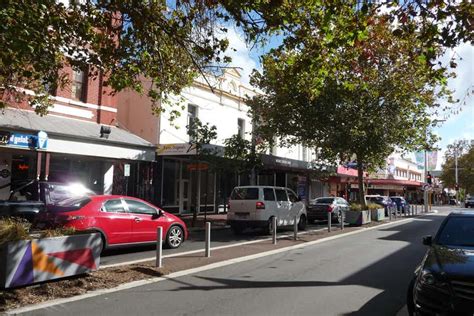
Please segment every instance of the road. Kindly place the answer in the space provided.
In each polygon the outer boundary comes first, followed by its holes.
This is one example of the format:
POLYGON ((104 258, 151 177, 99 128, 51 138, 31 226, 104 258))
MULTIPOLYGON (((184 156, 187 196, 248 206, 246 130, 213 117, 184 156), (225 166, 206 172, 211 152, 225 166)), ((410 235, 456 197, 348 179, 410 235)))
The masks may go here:
POLYGON ((436 215, 424 216, 405 223, 380 228, 278 254, 218 268, 191 275, 85 299, 30 312, 30 315, 170 315, 395 315, 405 305, 406 289, 415 268, 423 256, 426 247, 421 244, 421 236, 429 234, 434 234, 446 213, 442 212, 436 215))
MULTIPOLYGON (((106 266, 112 264, 117 264, 129 261, 146 259, 147 258, 154 258, 156 255, 156 247, 152 245, 150 246, 145 246, 131 247, 107 250, 101 257, 101 266, 106 266)), ((239 243, 270 238, 270 236, 262 235, 261 231, 257 230, 247 232, 242 235, 237 236, 229 229, 220 229, 212 231, 212 247, 226 246, 239 243)), ((197 250, 203 250, 205 246, 205 235, 204 231, 191 232, 189 238, 179 249, 164 249, 164 255, 172 255, 185 252, 197 250)), ((307 230, 326 229, 327 227, 327 222, 318 222, 315 224, 311 224, 307 226, 307 230)), ((278 228, 282 231, 279 235, 291 233, 293 232, 290 228, 278 228)), ((340 224, 332 224, 336 226, 340 224)))

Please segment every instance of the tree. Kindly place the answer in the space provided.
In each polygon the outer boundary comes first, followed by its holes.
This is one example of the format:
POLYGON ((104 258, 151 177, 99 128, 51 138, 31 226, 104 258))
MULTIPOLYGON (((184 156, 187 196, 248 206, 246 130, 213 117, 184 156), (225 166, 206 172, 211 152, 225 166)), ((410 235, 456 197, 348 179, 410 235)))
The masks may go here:
MULTIPOLYGON (((464 189, 467 193, 474 194, 474 146, 467 146, 464 151, 459 151, 458 160, 458 183, 460 187, 464 189)), ((442 172, 441 179, 445 187, 454 188, 456 184, 455 173, 455 158, 451 155, 447 155, 445 162, 442 167, 442 172)), ((454 146, 460 143, 455 143, 454 146)))
MULTIPOLYGON (((68 77, 61 71, 66 64, 76 69, 87 69, 90 79, 99 80, 103 78, 104 84, 116 92, 128 88, 141 92, 145 91, 153 101, 181 92, 182 88, 190 85, 197 76, 211 70, 213 66, 230 61, 221 54, 228 46, 228 40, 223 36, 225 29, 218 22, 229 18, 220 12, 225 10, 218 2, 208 1, 114 1, 103 0, 91 1, 65 1, 51 0, 25 1, 7 0, 0 3, 0 24, 2 28, 0 35, 0 107, 6 106, 11 99, 28 101, 35 106, 38 113, 45 114, 50 104, 49 92, 68 83, 68 77), (23 89, 32 90, 36 95, 26 94, 23 89), (144 76, 148 81, 142 82, 144 76)), ((156 102, 154 109, 157 114, 164 109, 161 103, 156 102)), ((178 111, 171 111, 171 119, 177 115, 178 111)))
MULTIPOLYGON (((357 163, 360 204, 365 205, 362 179, 364 167, 375 169, 384 163, 386 157, 395 150, 413 150, 420 147, 429 148, 436 138, 429 131, 431 113, 437 106, 437 100, 444 97, 450 99, 450 92, 447 88, 447 79, 450 75, 446 67, 437 67, 428 61, 419 32, 397 32, 389 16, 378 13, 377 8, 369 6, 359 9, 348 6, 329 13, 305 11, 299 22, 299 28, 284 40, 283 44, 262 57, 263 73, 254 73, 253 82, 264 91, 263 95, 255 97, 250 103, 254 117, 262 122, 262 129, 267 137, 277 136, 283 144, 303 143, 308 146, 320 148, 322 158, 343 162, 356 159, 357 163)), ((433 55, 438 55, 443 48, 439 45, 432 47, 433 55)), ((415 20, 406 24, 415 27, 415 20)))

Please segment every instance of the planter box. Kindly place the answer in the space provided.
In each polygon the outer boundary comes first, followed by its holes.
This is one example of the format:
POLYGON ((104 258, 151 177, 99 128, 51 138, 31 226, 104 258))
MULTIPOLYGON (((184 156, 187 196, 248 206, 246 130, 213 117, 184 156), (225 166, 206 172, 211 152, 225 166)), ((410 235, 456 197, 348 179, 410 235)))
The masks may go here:
POLYGON ((375 221, 383 221, 385 218, 385 210, 383 208, 379 208, 381 209, 371 210, 371 219, 375 221))
POLYGON ((371 222, 371 213, 368 211, 346 211, 345 214, 345 220, 348 224, 357 225, 361 225, 366 224, 371 222))
POLYGON ((0 245, 0 288, 9 288, 23 286, 35 283, 73 276, 90 272, 98 269, 100 261, 100 254, 102 246, 100 234, 96 233, 86 234, 39 239, 15 241, 0 245))

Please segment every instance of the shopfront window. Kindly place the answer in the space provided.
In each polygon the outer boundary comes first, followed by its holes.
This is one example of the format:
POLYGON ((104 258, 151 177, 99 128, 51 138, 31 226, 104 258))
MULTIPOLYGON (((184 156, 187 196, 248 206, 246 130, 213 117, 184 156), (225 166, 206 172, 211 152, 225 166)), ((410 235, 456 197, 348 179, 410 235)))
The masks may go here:
POLYGON ((53 182, 70 183, 78 183, 86 187, 99 194, 103 193, 104 169, 104 162, 98 159, 65 155, 58 155, 52 154, 50 164, 49 175, 48 179, 53 182))
POLYGON ((272 172, 262 172, 261 174, 260 172, 258 179, 258 183, 259 185, 263 185, 274 186, 275 180, 274 173, 272 172))
POLYGON ((206 211, 207 212, 213 211, 214 207, 214 201, 215 197, 214 194, 215 182, 215 178, 214 173, 208 170, 203 170, 199 172, 201 172, 200 201, 200 211, 202 212, 206 211))
POLYGON ((180 182, 179 170, 180 162, 173 160, 164 160, 163 178, 162 205, 165 206, 177 206, 178 204, 180 182))

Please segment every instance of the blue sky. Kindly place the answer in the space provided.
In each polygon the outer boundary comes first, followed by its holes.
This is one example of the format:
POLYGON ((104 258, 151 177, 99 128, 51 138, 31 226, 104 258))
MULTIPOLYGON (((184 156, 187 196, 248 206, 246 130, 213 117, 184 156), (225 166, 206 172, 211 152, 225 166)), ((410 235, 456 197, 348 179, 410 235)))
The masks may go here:
MULTIPOLYGON (((459 104, 451 105, 452 113, 447 113, 437 118, 447 120, 432 130, 442 139, 437 145, 441 148, 439 154, 437 170, 441 168, 442 159, 446 146, 456 140, 461 139, 474 139, 474 46, 467 44, 463 44, 453 50, 449 50, 440 60, 444 63, 448 62, 455 55, 458 66, 456 70, 457 76, 449 81, 449 87, 455 91, 455 98, 466 104, 459 104), (469 89, 471 93, 467 95, 469 89)), ((227 36, 230 43, 230 47, 236 49, 236 51, 228 51, 233 60, 231 64, 233 66, 242 68, 242 80, 247 83, 252 70, 261 68, 259 60, 260 55, 272 47, 276 46, 279 42, 279 38, 273 38, 265 48, 253 47, 249 47, 246 43, 242 34, 234 28, 230 27, 227 36)))

